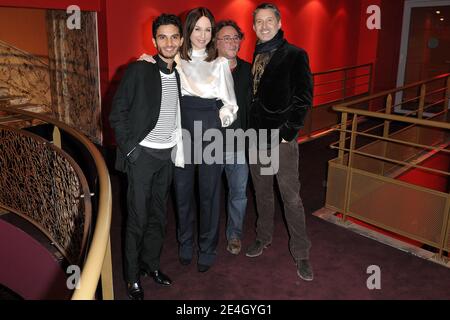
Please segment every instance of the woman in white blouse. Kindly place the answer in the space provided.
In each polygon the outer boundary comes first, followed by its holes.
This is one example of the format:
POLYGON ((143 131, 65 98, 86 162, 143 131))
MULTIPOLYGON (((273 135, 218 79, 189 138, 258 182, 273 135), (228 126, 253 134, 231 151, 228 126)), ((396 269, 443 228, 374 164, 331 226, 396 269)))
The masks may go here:
MULTIPOLYGON (((184 168, 175 167, 174 180, 178 217, 178 224, 177 229, 179 245, 179 256, 181 264, 186 265, 190 264, 194 253, 195 238, 194 234, 196 217, 194 202, 195 168, 198 164, 199 206, 200 210, 198 228, 199 232, 198 241, 199 248, 198 263, 198 272, 206 272, 211 267, 215 259, 218 240, 220 209, 221 163, 206 164, 203 158, 203 150, 209 143, 197 140, 199 129, 202 134, 208 129, 218 129, 229 126, 235 119, 238 108, 235 97, 233 80, 227 58, 217 57, 214 38, 215 20, 212 14, 207 8, 200 7, 191 10, 188 14, 184 26, 183 34, 184 42, 180 51, 180 56, 175 59, 180 76, 182 92, 181 107, 181 124, 183 129, 190 133, 190 140, 183 136, 185 160, 184 168), (194 124, 197 128, 194 135, 194 124)), ((144 55, 143 59, 152 62, 150 56, 144 55)))

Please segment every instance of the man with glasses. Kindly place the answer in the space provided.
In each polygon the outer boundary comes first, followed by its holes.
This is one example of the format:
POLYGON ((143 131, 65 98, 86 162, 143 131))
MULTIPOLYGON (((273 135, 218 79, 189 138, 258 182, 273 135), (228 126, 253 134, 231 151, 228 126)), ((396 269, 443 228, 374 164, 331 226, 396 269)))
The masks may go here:
MULTIPOLYGON (((231 254, 238 255, 241 250, 241 244, 243 224, 244 218, 246 213, 247 201, 246 191, 249 171, 245 158, 245 146, 234 143, 234 138, 227 138, 224 132, 224 168, 228 184, 228 196, 227 207, 228 215, 226 232, 227 242, 227 249, 231 254)), ((217 45, 218 55, 228 59, 234 82, 234 88, 238 106, 237 118, 233 123, 226 131, 239 129, 246 130, 247 124, 247 114, 251 97, 251 65, 237 56, 243 36, 243 33, 237 24, 233 20, 219 21, 216 26, 217 30, 217 45)))

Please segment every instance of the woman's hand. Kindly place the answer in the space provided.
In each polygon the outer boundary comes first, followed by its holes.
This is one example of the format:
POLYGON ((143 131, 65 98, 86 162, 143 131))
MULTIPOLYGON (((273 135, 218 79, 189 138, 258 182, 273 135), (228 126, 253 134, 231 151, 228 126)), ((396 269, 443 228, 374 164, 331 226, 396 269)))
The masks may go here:
POLYGON ((141 55, 138 59, 138 61, 144 61, 154 64, 156 63, 156 60, 152 57, 154 56, 149 55, 144 53, 144 54, 141 55))
POLYGON ((220 117, 222 127, 227 127, 231 125, 235 119, 235 118, 232 112, 228 109, 224 107, 222 107, 219 112, 219 119, 220 117))

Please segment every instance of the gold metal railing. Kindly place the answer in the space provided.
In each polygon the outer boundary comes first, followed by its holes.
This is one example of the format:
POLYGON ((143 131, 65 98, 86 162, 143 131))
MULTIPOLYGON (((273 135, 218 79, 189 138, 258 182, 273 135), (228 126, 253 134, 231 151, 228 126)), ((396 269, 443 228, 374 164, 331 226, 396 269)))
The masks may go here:
POLYGON ((445 253, 450 251, 450 196, 447 184, 450 174, 450 126, 448 113, 450 92, 450 73, 433 78, 338 105, 332 108, 341 114, 340 140, 330 146, 338 151, 338 157, 329 161, 329 165, 326 207, 341 213, 343 223, 351 217, 435 248, 437 261, 446 261, 445 253), (394 105, 394 96, 403 94, 403 99, 394 106, 409 107, 406 115, 392 114, 394 105), (359 130, 359 120, 362 116, 376 124, 363 130, 359 130), (377 105, 382 101, 383 105, 374 106, 377 112, 359 109, 354 107, 363 104, 377 105), (413 181, 406 176, 413 171, 424 178, 413 181), (417 96, 410 97, 413 91, 419 92, 417 96), (425 119, 425 112, 429 112, 429 118, 425 119), (427 161, 436 161, 432 165, 427 161), (347 128, 350 120, 351 127, 347 128))
POLYGON ((334 69, 323 72, 319 72, 313 73, 314 92, 313 101, 313 107, 305 119, 305 126, 300 132, 301 141, 309 140, 315 133, 332 128, 339 124, 338 114, 332 110, 332 106, 339 102, 348 101, 355 98, 369 95, 372 89, 373 69, 373 63, 365 64, 334 69))
MULTIPOLYGON (((76 130, 59 121, 50 118, 43 115, 21 110, 13 110, 9 108, 0 107, 0 112, 11 113, 26 121, 34 122, 37 118, 41 123, 47 123, 54 126, 54 140, 50 148, 56 154, 62 155, 59 161, 64 163, 64 159, 68 159, 62 151, 57 149, 60 139, 59 130, 62 130, 70 135, 83 145, 93 158, 97 172, 99 184, 98 205, 98 212, 91 242, 87 244, 87 256, 81 268, 80 286, 73 294, 72 299, 94 299, 101 275, 101 283, 103 299, 114 299, 112 277, 112 268, 110 238, 109 234, 110 230, 112 205, 110 180, 108 170, 103 158, 96 146, 87 138, 76 130)), ((38 141, 33 145, 45 144, 49 146, 49 142, 43 142, 40 138, 28 133, 24 133, 20 130, 4 127, 4 132, 12 132, 16 135, 25 136, 29 140, 38 141)), ((36 172, 15 172, 14 179, 31 179, 36 172)), ((48 235, 52 235, 51 229, 35 220, 33 216, 28 216, 28 220, 35 223, 48 235)), ((73 197, 71 188, 63 188, 61 201, 66 201, 68 197, 73 197)), ((13 212, 24 213, 21 207, 15 208, 8 204, 13 204, 0 202, 0 206, 5 206, 13 212)), ((84 200, 89 198, 89 191, 84 188, 83 194, 75 193, 75 198, 84 200)), ((36 150, 30 148, 28 153, 14 154, 10 156, 31 157, 36 150)), ((53 156, 52 161, 47 162, 47 167, 54 167, 58 165, 53 156)), ((62 176, 53 177, 53 184, 61 183, 62 176)), ((78 166, 69 159, 69 172, 78 166)), ((30 211, 42 209, 42 204, 33 207, 30 211)), ((0 135, 4 140, 1 145, 9 139, 6 135, 0 135)), ((16 143, 15 147, 19 150, 23 146, 16 143)), ((43 163, 48 160, 44 156, 43 163)), ((69 222, 77 224, 77 220, 69 222)), ((57 206, 58 202, 51 204, 57 206)), ((31 187, 35 182, 30 182, 31 187)), ((37 175, 37 179, 42 178, 37 175)))

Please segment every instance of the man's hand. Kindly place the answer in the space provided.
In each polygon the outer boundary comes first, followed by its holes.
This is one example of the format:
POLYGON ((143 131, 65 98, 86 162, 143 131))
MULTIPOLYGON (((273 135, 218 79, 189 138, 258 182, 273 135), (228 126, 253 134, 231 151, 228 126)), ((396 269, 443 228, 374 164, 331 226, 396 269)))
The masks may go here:
POLYGON ((153 56, 149 55, 144 53, 144 54, 141 55, 138 59, 138 61, 144 61, 154 64, 156 63, 155 58, 154 60, 153 56))
POLYGON ((283 139, 282 139, 281 143, 289 143, 289 142, 283 139))

